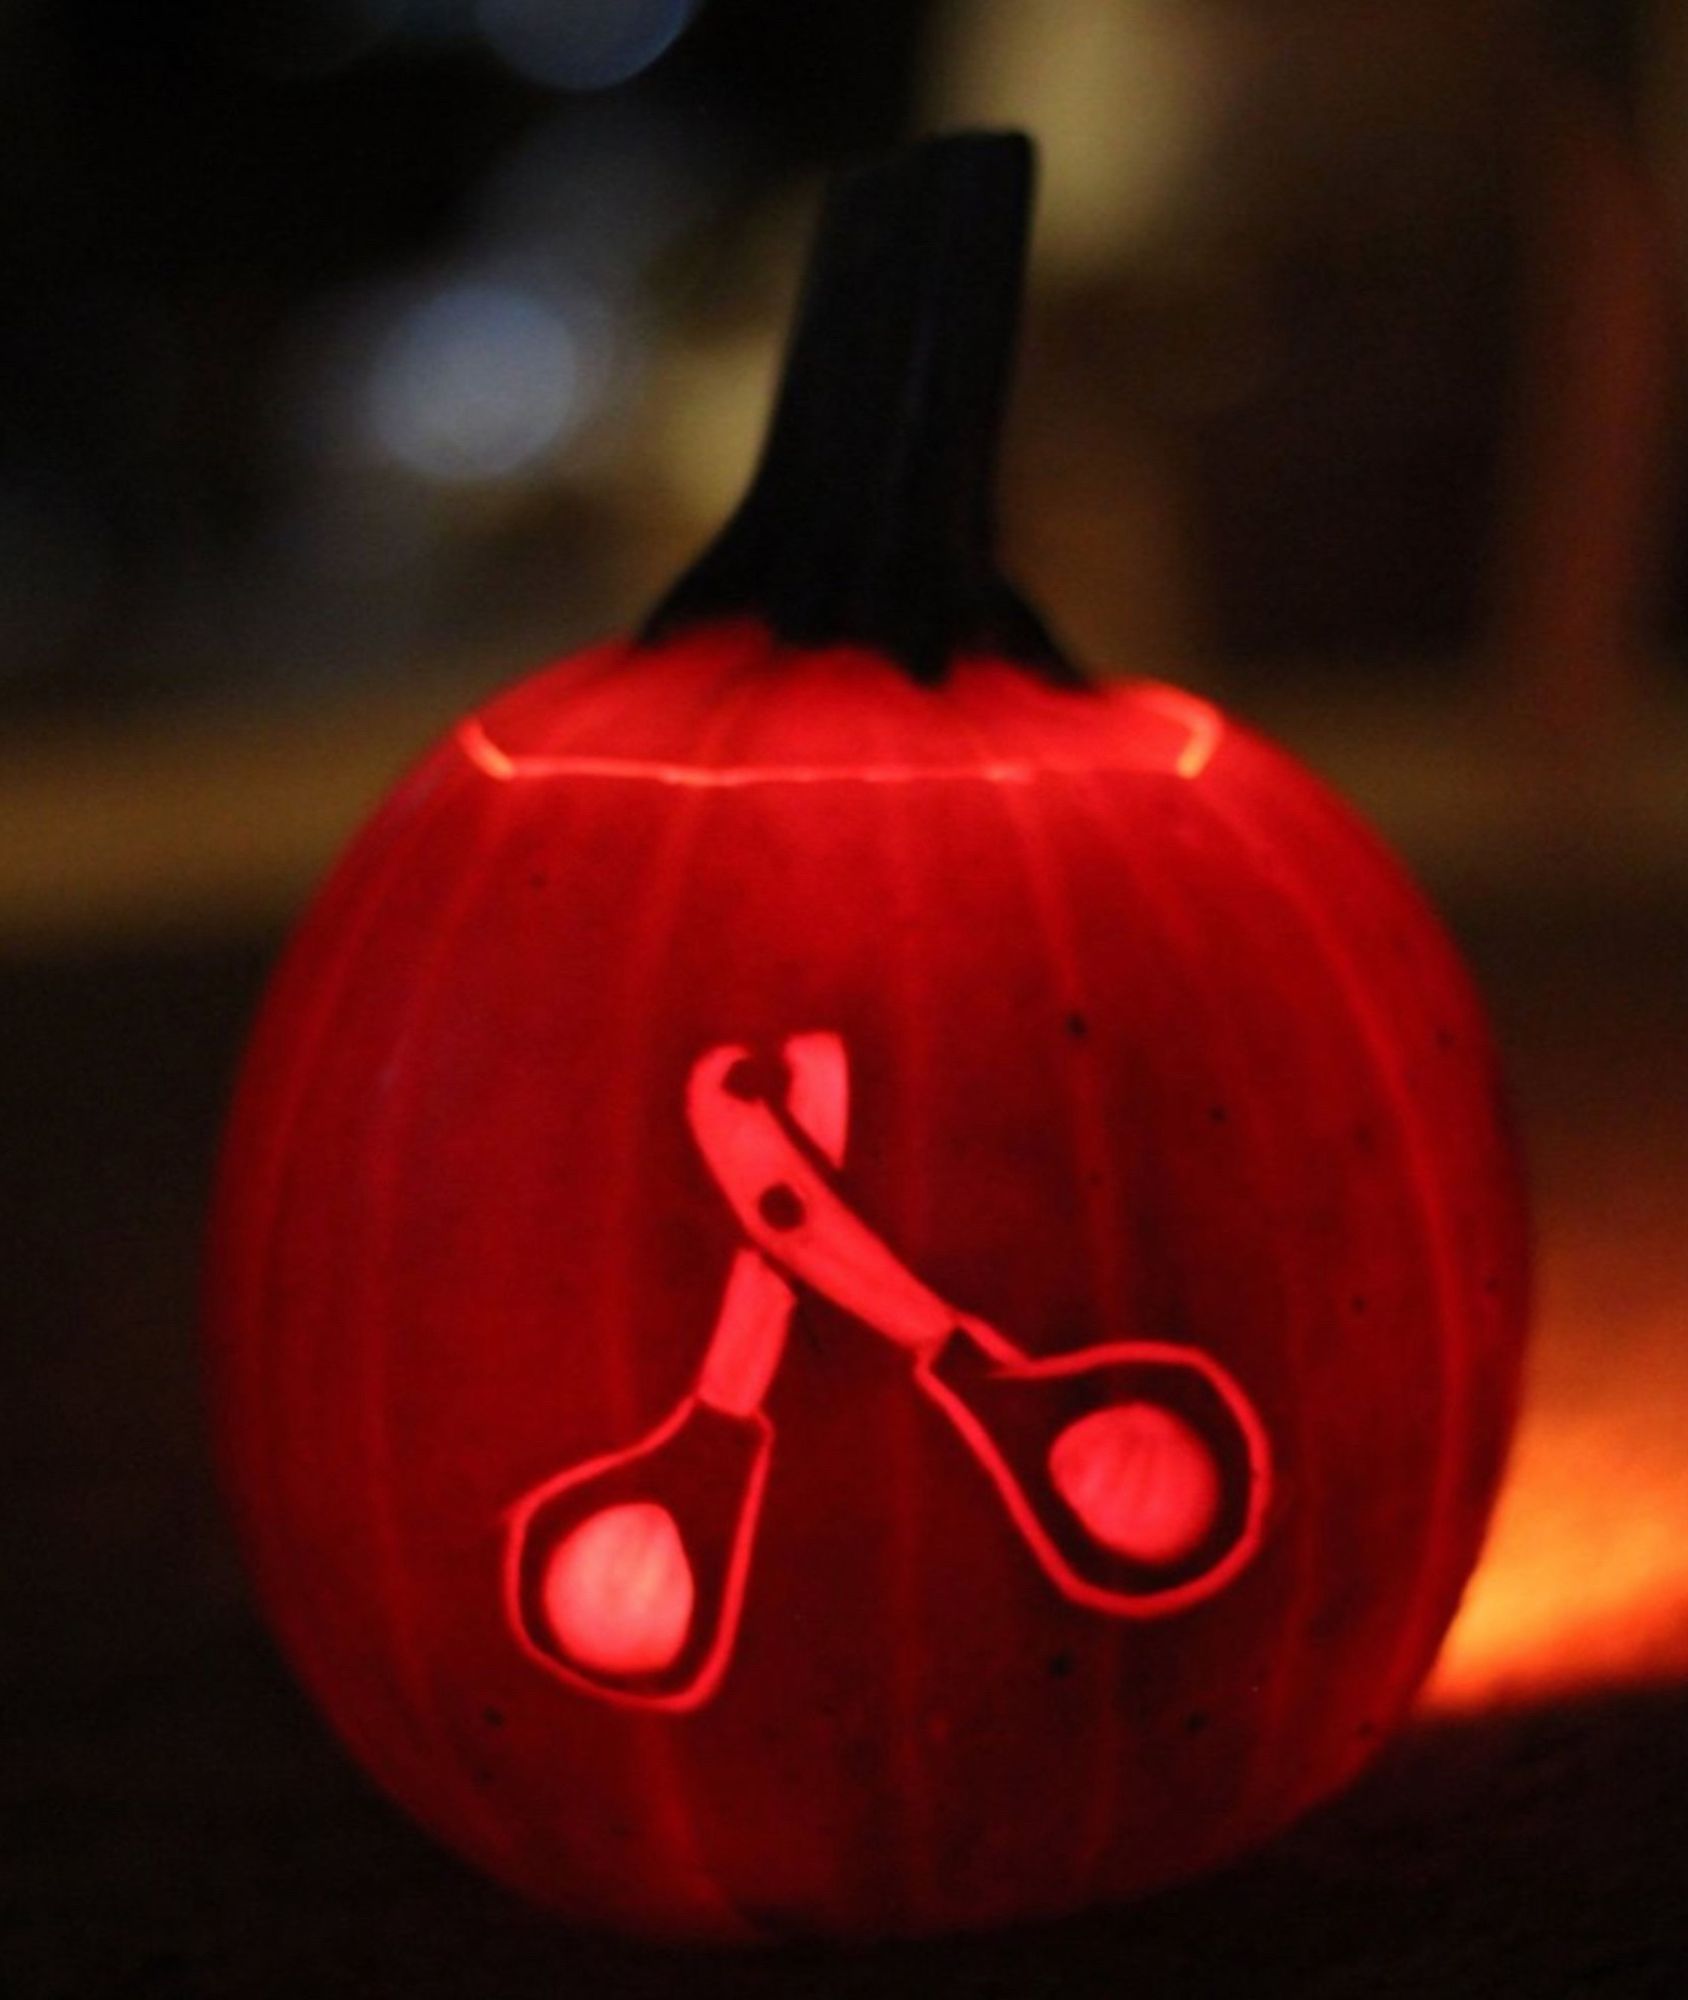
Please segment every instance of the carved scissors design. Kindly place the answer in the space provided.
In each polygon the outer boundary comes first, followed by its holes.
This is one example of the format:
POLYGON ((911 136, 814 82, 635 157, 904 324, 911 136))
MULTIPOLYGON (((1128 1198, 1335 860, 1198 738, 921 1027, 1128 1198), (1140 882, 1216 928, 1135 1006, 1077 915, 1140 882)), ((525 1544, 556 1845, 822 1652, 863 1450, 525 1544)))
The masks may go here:
POLYGON ((620 1703, 682 1711, 709 1699, 726 1668, 742 1611, 774 1433, 762 1402, 782 1354, 797 1281, 909 1354, 913 1379, 985 1471, 1027 1546, 1056 1588, 1076 1602, 1113 1617, 1154 1618, 1189 1608, 1228 1584, 1259 1546, 1270 1485, 1270 1447, 1256 1410, 1229 1372, 1197 1348, 1156 1341, 1112 1342, 1050 1357, 1032 1357, 987 1321, 950 1305, 912 1272, 837 1190, 847 1125, 848 1065, 841 1039, 822 1033, 788 1039, 780 1063, 761 1063, 742 1046, 714 1047, 692 1067, 685 1106, 693 1139, 748 1242, 735 1256, 695 1389, 660 1426, 631 1446, 564 1471, 530 1492, 512 1512, 506 1559, 506 1600, 517 1635, 533 1657, 574 1686, 620 1703))

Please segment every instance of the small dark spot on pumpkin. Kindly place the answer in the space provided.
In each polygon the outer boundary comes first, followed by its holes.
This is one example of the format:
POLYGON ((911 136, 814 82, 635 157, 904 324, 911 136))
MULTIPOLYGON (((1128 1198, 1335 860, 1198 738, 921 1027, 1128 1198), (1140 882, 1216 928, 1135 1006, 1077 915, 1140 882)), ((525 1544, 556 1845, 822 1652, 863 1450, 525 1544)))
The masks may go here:
POLYGON ((758 1200, 758 1210, 764 1221, 772 1228, 783 1231, 793 1229, 802 1223, 806 1215, 806 1208, 797 1191, 786 1183, 776 1183, 763 1191, 758 1200))
POLYGON ((1209 1121, 1216 1125, 1223 1125, 1227 1123, 1229 1117, 1228 1108, 1223 1104, 1216 1103, 1209 1106, 1207 1114, 1209 1121))
POLYGON ((1435 1039, 1437 1047, 1444 1052, 1451 1052, 1457 1045, 1457 1038, 1452 1030, 1444 1026, 1439 1026, 1435 1032, 1435 1039))
POLYGON ((1062 1650, 1051 1656, 1048 1665, 1049 1674, 1055 1678, 1067 1678, 1075 1671, 1076 1661, 1071 1651, 1062 1650))
POLYGON ((1185 1716, 1183 1726, 1186 1734, 1194 1736, 1202 1733, 1209 1727, 1211 1719, 1208 1713, 1202 1710, 1193 1710, 1185 1716))
POLYGON ((1485 1276, 1482 1288, 1486 1295, 1495 1296, 1500 1290, 1500 1282, 1497 1275, 1492 1273, 1485 1276))
POLYGON ((1368 1308, 1368 1300, 1366 1294, 1356 1293, 1351 1296, 1350 1302, 1350 1310, 1357 1315, 1364 1315, 1368 1308))
POLYGON ((550 878, 547 872, 542 870, 535 870, 530 872, 527 879, 530 887, 536 889, 548 887, 550 878))
POLYGON ((1354 1126, 1352 1136, 1357 1150, 1366 1155, 1374 1155, 1378 1149, 1378 1137, 1375 1127, 1367 1121, 1360 1121, 1354 1126))
POLYGON ((1371 1739, 1377 1735, 1377 1725, 1372 1719, 1365 1719, 1360 1722, 1355 1733, 1360 1739, 1371 1739))
POLYGON ((1089 1033, 1089 1022, 1082 1012, 1075 1010, 1067 1013, 1065 1024, 1067 1033, 1075 1039, 1082 1039, 1089 1033))
POLYGON ((481 1712, 483 1721, 490 1727, 497 1728, 503 1727, 506 1719, 502 1710, 492 1705, 486 1705, 481 1712))
POLYGON ((494 1774, 491 1770, 484 1767, 477 1767, 472 1770, 472 1780, 477 1787, 488 1788, 494 1783, 494 1774))

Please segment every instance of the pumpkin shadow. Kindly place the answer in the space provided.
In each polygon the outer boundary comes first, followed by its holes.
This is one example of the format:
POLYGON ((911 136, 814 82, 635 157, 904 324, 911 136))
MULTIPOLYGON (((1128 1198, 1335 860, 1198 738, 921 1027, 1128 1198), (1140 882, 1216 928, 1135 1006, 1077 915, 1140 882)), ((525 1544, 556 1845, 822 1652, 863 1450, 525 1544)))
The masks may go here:
MULTIPOLYGON (((1054 1924, 925 1942, 844 1947, 807 1942, 754 1950, 638 1945, 572 1930, 463 1868, 374 1795, 330 1743, 254 1628, 239 1647, 205 1653, 202 1686, 189 1674, 135 1693, 92 1742, 77 1732, 111 1820, 144 1800, 144 1840, 93 1843, 53 1883, 57 1923, 12 1963, 16 1994, 405 1996, 409 2000, 605 1994, 623 2000, 943 2000, 999 1995, 1021 2000, 1118 2000, 1121 1995, 1249 1996, 1675 1994, 1688 1951, 1682 1856, 1688 1853, 1688 1686, 1635 1691, 1562 1706, 1418 1725, 1356 1787, 1247 1862, 1154 1899, 1054 1924)), ((62 1856, 95 1814, 83 1795, 55 1822, 36 1816, 30 1838, 62 1856)))
MULTIPOLYGON (((762 1958, 691 1960, 687 1991, 696 1995, 933 1996, 1015 1995, 1017 2000, 1118 2000, 1122 1994, 1275 1996, 1677 1994, 1688 1955, 1688 1685, 1667 1685, 1455 1720, 1426 1718, 1402 1736, 1359 1783, 1258 1854, 1222 1873, 1132 1906, 1006 1933, 838 1952, 803 1947, 762 1958)), ((637 1994, 670 1991, 646 1962, 616 1991, 637 1994)))
MULTIPOLYGON (((1426 1719, 1407 1732, 1356 1787, 1232 1869, 1143 1903, 1029 1931, 882 1953, 877 1992, 1097 1996, 1127 1993, 1274 1996, 1660 1994, 1677 1992, 1688 1955, 1688 1686, 1665 1686, 1464 1719, 1426 1719)), ((803 1990, 842 1996, 870 1989, 828 1977, 803 1990)))

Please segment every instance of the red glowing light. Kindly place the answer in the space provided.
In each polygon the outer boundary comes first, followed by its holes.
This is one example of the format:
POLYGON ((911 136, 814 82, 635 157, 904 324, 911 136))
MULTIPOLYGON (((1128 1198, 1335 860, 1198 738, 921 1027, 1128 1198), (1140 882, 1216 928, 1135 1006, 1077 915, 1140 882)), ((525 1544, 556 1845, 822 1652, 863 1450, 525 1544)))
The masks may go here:
POLYGON ((696 1587, 675 1520, 664 1507, 648 1501, 612 1506, 582 1522, 557 1548, 547 1569, 543 1588, 546 1612, 559 1645, 581 1666, 601 1674, 619 1676, 645 1675, 668 1669, 683 1648, 692 1617, 696 1587))
POLYGON ((1095 1539, 1113 1551, 1149 1566, 1183 1561, 1209 1534, 1220 1506, 1220 1476, 1212 1455, 1196 1431, 1169 1410, 1147 1403, 1127 1403, 1094 1412, 1059 1434, 1050 1454, 1049 1473, 1060 1494, 1095 1539))
POLYGON ((941 1299, 852 1211, 814 1163, 801 1154, 773 1105, 732 1092, 728 1081, 750 1058, 747 1050, 727 1045, 695 1063, 688 1088, 688 1113, 696 1141, 740 1225, 761 1250, 864 1324, 916 1355, 915 1385, 939 1407, 987 1471, 1027 1544, 1062 1593, 1094 1610, 1125 1617, 1154 1617, 1185 1609, 1228 1584, 1260 1545, 1271 1488, 1269 1443, 1253 1404, 1226 1370, 1199 1350, 1153 1341, 1114 1342, 1035 1360, 995 1327, 941 1299), (1129 1433, 1139 1520, 1127 1531, 1125 1489, 1104 1500, 1100 1485, 1121 1478, 1129 1433), (1111 1532, 1098 1534, 1086 1508, 1061 1491, 1061 1469, 1075 1479, 1087 1468, 1080 1490, 1111 1532), (1159 1420, 1150 1430, 1118 1414, 1123 1407, 1152 1411, 1159 1420), (1164 1408, 1158 1398, 1174 1398, 1183 1414, 1164 1408), (1076 1428, 1078 1441, 1057 1457, 1076 1428))
MULTIPOLYGON (((680 1403, 657 1428, 633 1445, 575 1465, 527 1493, 508 1515, 502 1599, 508 1628, 530 1660, 578 1691, 624 1706, 683 1714, 711 1699, 727 1669, 742 1610, 775 1433, 760 1409, 735 1418, 692 1396, 680 1403), (676 1639, 671 1649, 653 1644, 642 1658, 635 1647, 622 1657, 595 1643, 589 1608, 571 1590, 560 1607, 554 1585, 557 1563, 581 1530, 611 1515, 647 1507, 664 1516, 678 1557, 668 1563, 667 1633, 676 1639), (672 1488, 678 1496, 674 1509, 649 1498, 651 1490, 672 1488), (683 1588, 685 1617, 676 1615, 683 1588)), ((605 1565, 592 1569, 579 1587, 586 1598, 599 1587, 605 1565)))
POLYGON ((1112 1343, 1042 1359, 1027 1357, 981 1320, 961 1319, 952 1338, 917 1363, 915 1382, 941 1409, 995 1484, 1020 1534, 1060 1593, 1087 1608, 1120 1617, 1150 1619, 1183 1612, 1226 1587, 1255 1555, 1264 1537, 1272 1488, 1272 1459, 1266 1431, 1252 1404, 1226 1369, 1200 1350, 1147 1340, 1112 1343), (1079 1408, 1102 1414, 1135 1397, 1146 1379, 1161 1395, 1176 1396, 1202 1423, 1201 1449, 1215 1463, 1219 1501, 1200 1538, 1175 1556, 1112 1547, 1075 1508, 1054 1475, 1055 1444, 1079 1421, 1079 1408))
MULTIPOLYGON (((740 1620, 775 1427, 760 1407, 782 1355, 795 1299, 790 1285, 752 1248, 735 1255, 693 1393, 655 1431, 629 1448, 594 1458, 543 1483, 512 1510, 506 1560, 505 1602, 512 1629, 529 1656, 576 1688, 623 1705, 678 1711, 698 1706, 712 1697, 724 1673, 740 1620), (717 1481, 716 1506, 679 1503, 679 1514, 643 1496, 598 1507, 603 1496, 644 1495, 669 1485, 683 1495, 696 1481, 700 1443, 704 1468, 717 1481), (555 1582, 561 1565, 569 1583, 559 1599, 555 1582), (605 1522, 620 1523, 608 1540, 598 1538, 605 1522), (701 1561, 706 1581, 700 1608, 697 1566, 701 1561), (653 1554, 651 1517, 663 1525, 653 1554), (650 1581, 660 1553, 661 1591, 650 1581)), ((809 1137, 834 1164, 842 1159, 848 1119, 848 1072, 841 1041, 820 1033, 789 1037, 781 1049, 787 1106, 809 1137)), ((720 1072, 724 1088, 734 1087, 735 1050, 720 1072)))
POLYGON ((1225 722, 1209 704, 1161 682, 1134 683, 1135 712, 1111 753, 1065 754, 1054 747, 1034 757, 1004 757, 979 752, 963 757, 899 760, 780 761, 708 764, 660 758, 537 750, 510 751, 496 740, 483 716, 472 716, 458 726, 454 737, 465 758, 494 781, 594 779, 652 783, 701 791, 733 791, 770 786, 842 783, 877 786, 968 781, 1023 787, 1047 778, 1084 776, 1116 771, 1167 772, 1190 781, 1204 774, 1224 739, 1225 722), (1163 729, 1146 724, 1171 724, 1171 741, 1163 729))
POLYGON ((849 183, 816 268, 774 439, 745 506, 640 629, 512 687, 422 764, 348 856, 298 935, 257 1034, 230 1132, 215 1241, 211 1339, 225 1457, 266 1607, 312 1690, 377 1779, 466 1853, 527 1892, 593 1924, 720 1939, 773 1929, 871 1938, 1042 1918, 1150 1890, 1234 1856, 1346 1782, 1406 1710, 1469 1572, 1512 1420, 1525 1309, 1522 1210, 1482 1013, 1445 937, 1379 846, 1305 771, 1201 704, 1145 684, 1088 686, 991 560, 987 485, 1028 165, 1012 142, 981 137, 849 183))
MULTIPOLYGON (((1071 1652, 1096 1690, 1094 1763, 1131 1774, 1092 1809, 1090 1846, 1060 1848, 1065 1881, 1106 1850, 1111 1881, 1145 1879, 1114 1807, 1145 1790, 1189 1700, 1232 1716, 1262 1820, 1323 1791, 1353 1767, 1359 1722, 1385 1730, 1422 1668, 1470 1547, 1427 1514, 1451 1457, 1469 1537, 1506 1405, 1459 1402, 1461 1381, 1504 1383, 1517 1338, 1519 1280, 1482 1027, 1454 968, 1410 899, 1326 795, 1242 730, 1192 783, 1168 768, 1178 734, 1125 689, 1088 723, 1097 743, 1158 745, 1156 764, 1001 786, 731 786, 495 781, 450 744, 334 890, 261 1043, 224 1231, 232 1352, 272 1354, 224 1389, 285 1629, 362 1742, 391 1743, 392 1785, 447 1825, 495 1816, 382 1718, 401 1664, 438 1658, 440 1704, 493 1698, 510 1710, 497 1811, 538 1815, 640 1721, 684 1718, 714 1801, 765 1717, 826 1761, 804 1718, 830 1678, 965 1705, 966 1658, 1014 1676, 1049 1647, 1071 1652), (552 1563, 588 1520, 638 1505, 667 1512, 691 1583, 680 1644, 617 1654, 559 1620, 552 1563), (1112 1530, 1066 1462, 1099 1411, 1145 1404, 1190 1429, 1213 1459, 1219 1500, 1206 1534, 1112 1530), (1465 1339, 1441 1293, 1441 1237, 1455 1246, 1461 1312, 1491 1345, 1445 1381, 1436 1354, 1465 1339), (1114 1721, 1143 1646, 1169 1661, 1163 1708, 1126 1728, 1114 1721), (1308 1636, 1364 1562, 1368 1613, 1329 1643, 1308 1636), (325 1548, 335 1602, 395 1604, 391 1640, 321 1610, 325 1548), (357 1389, 341 1406, 319 1379, 351 1330, 357 1389), (502 1590, 469 1564, 505 1508, 502 1590), (804 1220, 776 1230, 760 1206, 771 1185, 795 1191, 804 1220), (363 1190, 357 1215, 328 1200, 322 1161, 363 1190), (453 887, 413 905, 391 890, 434 869, 453 887), (1329 884, 1321 950, 1298 900, 1329 884), (335 1537, 323 1524, 370 1518, 392 1539, 335 1537), (808 1341, 791 1339, 797 1301, 821 1298, 808 1341), (330 1492, 291 1468, 347 1467, 330 1492), (780 1039, 791 1020, 838 1031, 780 1039)), ((684 750, 693 713, 758 716, 764 681, 725 643, 653 655, 631 683, 619 656, 564 668, 495 715, 490 740, 568 745, 601 707, 632 755, 704 762, 732 729, 684 750)), ((1013 1815, 1051 1719, 1027 1702, 1012 1711, 1022 1762, 964 1773, 938 1742, 894 1750, 878 1782, 1013 1815)), ((1066 735, 1066 697, 1007 690, 982 738, 1040 763, 1066 735)), ((931 763, 922 705, 904 735, 864 701, 850 756, 877 730, 887 766, 931 763)), ((590 1780, 602 1809, 672 1796, 660 1772, 617 1765, 590 1780)), ((513 1871, 562 1897, 575 1864, 518 1831, 513 1871)), ((757 1778, 758 1824, 802 1822, 797 1795, 757 1778)), ((740 1882, 778 1865, 745 1834, 740 1882)), ((821 660, 790 667, 805 690, 834 671, 821 660)), ((1172 1814, 1154 1838, 1208 1839, 1172 1814)))
POLYGON ((685 1102, 693 1137, 753 1247, 737 1252, 695 1392, 653 1438, 552 1479, 516 1511, 509 1569, 511 1614, 523 1646, 580 1688, 619 1700, 695 1706, 715 1692, 738 1626, 772 1428, 760 1405, 782 1354, 794 1296, 776 1263, 917 1358, 914 1377, 981 1461, 1024 1539, 1059 1589, 1095 1611, 1149 1617, 1196 1603, 1231 1579, 1259 1544, 1270 1481, 1266 1436, 1247 1398, 1211 1357, 1167 1343, 1117 1342, 1036 1363, 989 1324, 951 1308, 911 1273, 796 1147, 797 1132, 837 1165, 843 1154, 849 1074, 842 1038, 822 1032, 784 1042, 784 1079, 772 1085, 747 1048, 724 1044, 694 1063, 685 1102), (662 1447, 708 1410, 755 1425, 759 1449, 746 1459, 729 1560, 713 1567, 720 1587, 703 1623, 718 1635, 696 1671, 663 1681, 682 1660, 698 1594, 686 1550, 701 1543, 667 1507, 646 1497, 579 1512, 599 1491, 656 1491, 665 1469, 662 1447), (1146 1388, 1179 1401, 1184 1415, 1137 1392, 1146 1388))

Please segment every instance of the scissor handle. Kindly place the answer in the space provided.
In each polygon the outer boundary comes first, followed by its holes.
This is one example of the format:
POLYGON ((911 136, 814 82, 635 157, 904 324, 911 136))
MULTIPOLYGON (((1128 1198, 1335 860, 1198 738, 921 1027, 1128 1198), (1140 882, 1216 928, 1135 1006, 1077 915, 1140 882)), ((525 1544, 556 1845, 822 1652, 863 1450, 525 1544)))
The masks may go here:
POLYGON ((505 1605, 512 1631, 530 1657, 568 1685, 628 1707, 685 1712, 709 1699, 725 1670, 740 1620, 773 1440, 772 1427, 760 1411, 737 1417, 692 1397, 637 1443, 570 1468, 528 1492, 510 1513, 506 1540, 505 1605))
MULTIPOLYGON (((753 1247, 735 1253, 694 1390, 655 1429, 634 1443, 567 1468, 529 1491, 511 1511, 506 1539, 505 1600, 512 1631, 529 1655, 566 1684, 628 1707, 684 1712, 709 1698, 726 1667, 741 1614, 775 1432, 761 1405, 785 1344, 793 1297, 788 1281, 753 1247)), ((736 1087, 775 1088, 805 1136, 831 1161, 842 1159, 848 1116, 848 1062, 839 1036, 817 1032, 788 1038, 766 1084, 745 1050, 718 1051, 741 1065, 736 1087)))
POLYGON ((1196 1348, 1152 1341, 1113 1342, 1050 1357, 1007 1360, 960 1325, 939 1350, 920 1359, 915 1378, 996 1485, 1014 1524, 1051 1581, 1072 1601, 1117 1616, 1148 1620, 1189 1609, 1224 1588, 1249 1562, 1263 1537, 1273 1482, 1268 1435, 1255 1407, 1228 1370, 1196 1348))
POLYGON ((989 1323, 956 1308, 924 1284, 844 1200, 767 1091, 759 1087, 743 1048, 714 1049, 693 1068, 687 1112, 699 1150, 748 1238, 772 1262, 917 1357, 916 1381, 951 1422, 998 1487, 1018 1528, 1056 1585, 1076 1600, 1119 1615, 1152 1616, 1184 1608, 1222 1587, 1250 1557, 1259 1541, 1270 1484, 1268 1438, 1253 1404, 1227 1370, 1196 1348, 1143 1340, 1035 1359, 989 1323))

